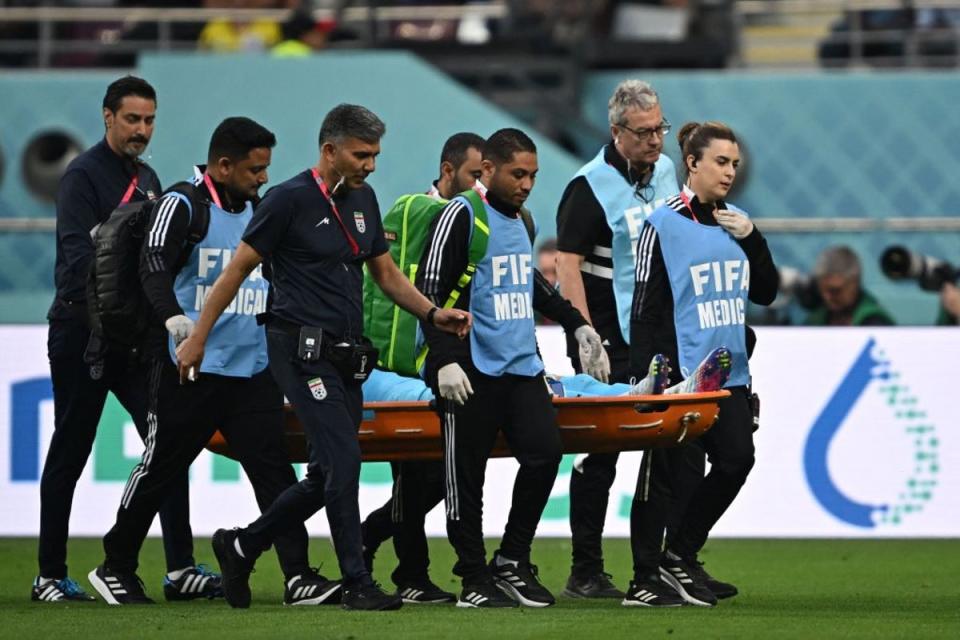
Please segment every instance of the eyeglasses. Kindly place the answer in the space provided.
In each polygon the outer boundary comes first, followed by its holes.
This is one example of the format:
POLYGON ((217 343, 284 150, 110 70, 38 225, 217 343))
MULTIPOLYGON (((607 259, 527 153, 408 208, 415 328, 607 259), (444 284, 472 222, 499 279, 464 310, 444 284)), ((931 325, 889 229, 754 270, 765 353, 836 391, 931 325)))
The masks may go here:
POLYGON ((659 126, 652 128, 638 129, 634 129, 622 124, 619 127, 628 131, 635 135, 639 141, 647 141, 655 133, 659 134, 661 138, 665 137, 671 131, 671 125, 668 120, 663 119, 659 126))

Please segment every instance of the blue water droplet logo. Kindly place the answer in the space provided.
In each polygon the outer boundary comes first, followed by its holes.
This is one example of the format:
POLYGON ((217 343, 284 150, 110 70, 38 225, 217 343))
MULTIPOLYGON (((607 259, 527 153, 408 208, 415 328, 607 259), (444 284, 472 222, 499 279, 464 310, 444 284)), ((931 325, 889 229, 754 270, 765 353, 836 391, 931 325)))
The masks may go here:
POLYGON ((939 471, 938 442, 934 426, 920 405, 917 396, 901 380, 900 375, 871 338, 866 343, 846 375, 813 424, 807 439, 804 452, 804 469, 810 489, 820 504, 835 517, 851 525, 863 528, 874 528, 880 525, 899 525, 905 515, 921 511, 924 504, 932 499, 939 471), (836 485, 827 464, 829 448, 834 438, 844 424, 857 400, 870 389, 881 394, 894 419, 903 426, 913 446, 913 464, 903 488, 893 500, 883 504, 868 504, 851 499, 836 485))

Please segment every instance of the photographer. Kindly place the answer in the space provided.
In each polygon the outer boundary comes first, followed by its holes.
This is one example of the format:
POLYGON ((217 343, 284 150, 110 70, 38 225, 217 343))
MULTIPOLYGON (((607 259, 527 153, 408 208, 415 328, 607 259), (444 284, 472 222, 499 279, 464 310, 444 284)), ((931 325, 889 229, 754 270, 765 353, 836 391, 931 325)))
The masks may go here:
POLYGON ((890 326, 895 324, 891 316, 870 293, 863 289, 861 281, 862 270, 860 260, 852 249, 846 246, 833 246, 826 249, 818 256, 813 272, 815 281, 822 300, 821 306, 810 313, 806 319, 805 324, 811 326, 890 326))
POLYGON ((960 324, 960 287, 952 283, 948 282, 943 284, 940 293, 941 305, 937 321, 937 325, 942 325, 955 326, 960 324))

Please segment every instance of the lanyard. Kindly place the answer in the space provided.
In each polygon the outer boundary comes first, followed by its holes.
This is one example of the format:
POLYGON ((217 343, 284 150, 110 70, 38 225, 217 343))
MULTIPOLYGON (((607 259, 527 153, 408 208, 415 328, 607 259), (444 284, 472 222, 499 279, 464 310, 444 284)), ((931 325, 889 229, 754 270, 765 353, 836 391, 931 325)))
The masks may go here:
POLYGON ((318 187, 328 203, 342 231, 346 237, 350 245, 352 253, 355 257, 359 252, 359 247, 356 241, 348 231, 342 219, 338 209, 327 186, 318 173, 315 168, 311 168, 310 171, 318 187))
POLYGON ((120 206, 127 204, 132 199, 133 195, 137 188, 139 180, 139 175, 137 172, 133 177, 121 201, 120 202, 120 206))
POLYGON ((221 209, 223 209, 218 193, 208 173, 204 172, 203 177, 204 182, 211 196, 212 201, 215 206, 221 209))
POLYGON ((700 223, 691 205, 690 199, 685 192, 681 190, 680 194, 679 194, 682 200, 690 212, 692 217, 695 222, 700 223))

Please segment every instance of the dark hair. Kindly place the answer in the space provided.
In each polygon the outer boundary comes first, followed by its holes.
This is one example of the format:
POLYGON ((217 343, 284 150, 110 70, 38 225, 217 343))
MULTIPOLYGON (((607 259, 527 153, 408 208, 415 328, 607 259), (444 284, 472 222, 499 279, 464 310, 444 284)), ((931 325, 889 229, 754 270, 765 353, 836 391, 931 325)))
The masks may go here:
POLYGON ((231 117, 222 121, 217 127, 211 137, 208 153, 208 162, 212 164, 222 157, 226 157, 233 161, 238 161, 246 158, 250 151, 257 148, 271 148, 275 146, 276 140, 274 134, 261 125, 251 119, 244 117, 231 117))
POLYGON ((698 161, 702 158, 703 152, 710 144, 715 139, 727 140, 736 144, 739 143, 732 129, 724 123, 716 121, 707 121, 702 123, 690 122, 683 125, 678 132, 677 137, 681 151, 682 163, 686 171, 686 158, 691 155, 698 161))
POLYGON ((157 102, 155 90, 149 83, 141 78, 130 75, 127 75, 113 82, 108 86, 103 99, 103 108, 115 113, 120 109, 124 97, 131 96, 136 96, 157 102))
POLYGON ((485 143, 484 139, 480 136, 474 133, 468 132, 460 132, 449 137, 443 147, 441 154, 441 163, 445 162, 449 162, 455 169, 459 169, 466 159, 467 153, 470 148, 475 148, 479 151, 483 150, 485 143))
POLYGON ((363 106, 348 104, 339 104, 327 113, 322 123, 319 134, 319 145, 321 146, 327 142, 337 143, 347 138, 355 138, 371 144, 378 142, 385 135, 386 127, 382 120, 371 111, 363 106))
POLYGON ((491 161, 497 166, 511 161, 515 153, 522 152, 536 153, 536 147, 533 141, 522 131, 512 128, 505 128, 495 132, 485 141, 482 152, 483 159, 491 161))

